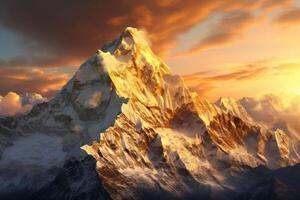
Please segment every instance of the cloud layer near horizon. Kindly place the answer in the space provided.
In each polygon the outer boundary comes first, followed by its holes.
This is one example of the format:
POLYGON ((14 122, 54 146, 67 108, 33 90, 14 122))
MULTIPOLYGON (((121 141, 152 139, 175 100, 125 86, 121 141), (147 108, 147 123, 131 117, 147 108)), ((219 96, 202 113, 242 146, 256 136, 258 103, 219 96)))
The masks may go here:
POLYGON ((47 99, 36 93, 30 94, 26 94, 22 96, 14 92, 10 92, 4 96, 0 96, 0 116, 13 116, 17 114, 27 113, 31 110, 33 105, 46 101, 47 101, 47 99))
POLYGON ((270 128, 272 130, 280 129, 286 132, 288 132, 300 139, 300 95, 293 95, 285 94, 280 96, 272 94, 267 94, 260 97, 243 99, 239 100, 239 101, 254 120, 263 124, 270 128))

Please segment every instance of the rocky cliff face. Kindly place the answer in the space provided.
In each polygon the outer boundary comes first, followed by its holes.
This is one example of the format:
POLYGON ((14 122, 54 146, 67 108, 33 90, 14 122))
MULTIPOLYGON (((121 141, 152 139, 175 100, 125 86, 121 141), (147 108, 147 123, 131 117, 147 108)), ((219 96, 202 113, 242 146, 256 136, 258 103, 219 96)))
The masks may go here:
MULTIPOLYGON (((165 192, 179 196, 183 196, 198 191, 194 188, 209 188, 213 190, 222 190, 229 187, 234 188, 238 186, 230 182, 230 173, 236 169, 245 166, 254 168, 260 165, 265 165, 271 168, 276 168, 294 164, 299 161, 296 142, 283 132, 279 131, 273 132, 255 125, 246 112, 239 106, 235 111, 240 115, 219 108, 212 104, 198 100, 197 96, 188 91, 179 77, 172 74, 166 65, 152 53, 146 41, 137 30, 128 28, 121 36, 117 45, 108 53, 99 51, 99 59, 111 78, 117 94, 129 101, 122 105, 122 111, 114 125, 101 134, 99 142, 92 145, 86 145, 82 148, 97 160, 97 172, 102 179, 105 187, 114 199, 122 199, 128 197, 139 197, 140 192, 147 188, 156 191, 165 192)), ((233 104, 230 108, 236 108, 233 104)), ((234 102, 224 102, 229 104, 234 102)))
POLYGON ((160 60, 151 50, 144 32, 128 27, 117 39, 96 52, 88 61, 83 64, 73 78, 67 83, 58 96, 49 102, 37 105, 28 115, 12 119, 2 119, 0 128, 1 143, 0 178, 1 184, 0 191, 10 193, 17 191, 31 191, 34 197, 41 197, 41 199, 148 199, 158 198, 163 199, 207 199, 234 198, 236 194, 245 191, 259 183, 265 175, 252 170, 260 165, 273 169, 295 164, 299 162, 298 150, 299 142, 281 130, 273 131, 256 124, 243 109, 232 102, 225 102, 226 106, 219 106, 199 99, 196 94, 190 93, 179 76, 173 75, 167 65, 160 60), (11 169, 7 176, 7 168, 12 165, 28 171, 11 169), (35 157, 40 159, 29 159, 28 154, 39 152, 35 157), (19 149, 27 143, 28 149, 19 149), (37 146, 33 153, 31 145, 37 146), (62 189, 56 188, 64 182, 62 189), (47 155, 55 152, 53 157, 47 155))

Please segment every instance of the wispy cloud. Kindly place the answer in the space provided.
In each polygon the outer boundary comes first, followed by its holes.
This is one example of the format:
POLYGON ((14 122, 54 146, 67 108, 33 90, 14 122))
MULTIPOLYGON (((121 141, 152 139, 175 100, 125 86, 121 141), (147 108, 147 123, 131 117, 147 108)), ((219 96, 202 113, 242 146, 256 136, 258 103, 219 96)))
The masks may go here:
POLYGON ((5 68, 1 67, 0 70, 1 77, 0 82, 0 93, 5 94, 11 91, 14 91, 20 94, 27 92, 31 93, 36 92, 44 95, 50 97, 60 89, 63 84, 69 79, 68 75, 61 73, 53 71, 47 72, 39 68, 11 68, 9 67, 5 68))
POLYGON ((212 47, 221 46, 232 42, 236 40, 242 36, 242 32, 252 23, 255 21, 255 16, 248 12, 239 11, 235 11, 225 15, 207 34, 207 36, 206 36, 202 39, 195 45, 186 51, 185 53, 196 53, 212 47))
POLYGON ((299 95, 285 93, 280 95, 278 94, 266 94, 262 96, 254 98, 244 98, 239 101, 245 108, 252 118, 261 123, 264 124, 272 130, 280 129, 292 134, 300 139, 300 105, 299 103, 300 99, 299 95))
POLYGON ((264 8, 271 9, 269 8, 279 7, 277 6, 283 7, 291 5, 294 1, 295 0, 264 0, 266 1, 262 1, 262 7, 264 8))
POLYGON ((222 88, 222 84, 229 81, 233 81, 237 84, 241 83, 241 81, 247 81, 252 80, 259 79, 263 77, 268 78, 283 74, 284 73, 290 73, 295 70, 300 69, 300 63, 287 61, 285 62, 274 63, 272 59, 266 60, 248 63, 239 65, 232 67, 226 71, 218 74, 214 74, 214 71, 210 72, 208 71, 195 73, 189 75, 183 76, 184 81, 189 88, 194 91, 200 91, 201 95, 205 95, 206 93, 211 91, 219 87, 222 88))
POLYGON ((300 8, 298 7, 294 7, 296 8, 291 8, 280 13, 278 17, 276 18, 274 22, 278 24, 288 25, 291 24, 300 23, 300 8))

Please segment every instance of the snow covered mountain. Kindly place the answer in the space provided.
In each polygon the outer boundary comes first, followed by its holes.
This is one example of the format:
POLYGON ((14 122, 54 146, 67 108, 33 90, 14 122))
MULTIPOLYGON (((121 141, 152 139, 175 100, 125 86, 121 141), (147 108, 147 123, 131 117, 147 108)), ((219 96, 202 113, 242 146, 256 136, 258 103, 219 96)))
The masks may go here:
POLYGON ((27 199, 174 199, 233 199, 255 187, 270 176, 265 172, 299 163, 299 141, 283 131, 279 130, 274 131, 256 124, 243 108, 233 101, 222 101, 217 105, 199 99, 197 95, 188 90, 179 76, 173 75, 167 65, 156 56, 151 50, 145 33, 134 28, 126 28, 119 38, 106 45, 83 64, 72 79, 66 84, 58 95, 49 102, 36 105, 29 114, 13 118, 0 118, 0 197, 27 199), (257 170, 261 165, 266 167, 266 170, 257 170))
MULTIPOLYGON (((263 128, 275 131, 277 130, 284 131, 288 135, 296 140, 300 138, 298 125, 299 123, 298 105, 296 106, 292 103, 288 102, 285 106, 284 103, 283 98, 275 95, 267 94, 257 98, 245 97, 241 99, 236 99, 228 97, 223 97, 218 100, 215 104, 225 112, 229 113, 242 119, 254 125, 257 125, 263 128)), ((285 97, 291 99, 297 101, 296 97, 285 97)))

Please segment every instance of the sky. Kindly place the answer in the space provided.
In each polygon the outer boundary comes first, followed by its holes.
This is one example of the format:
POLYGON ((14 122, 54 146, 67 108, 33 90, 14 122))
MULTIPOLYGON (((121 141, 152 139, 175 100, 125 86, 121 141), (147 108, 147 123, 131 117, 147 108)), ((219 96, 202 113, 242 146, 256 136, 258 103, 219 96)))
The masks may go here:
POLYGON ((248 96, 254 97, 265 93, 288 94, 300 94, 300 0, 217 0, 213 1, 201 0, 130 0, 110 0, 109 2, 100 0, 64 0, 39 1, 33 0, 22 1, 16 0, 0 0, 0 95, 14 94, 37 93, 49 99, 53 97, 73 74, 79 66, 104 44, 115 38, 128 26, 140 28, 146 31, 149 35, 154 52, 158 55, 170 66, 174 73, 181 75, 190 89, 199 93, 201 97, 214 101, 222 96, 231 96, 237 98, 248 96))

